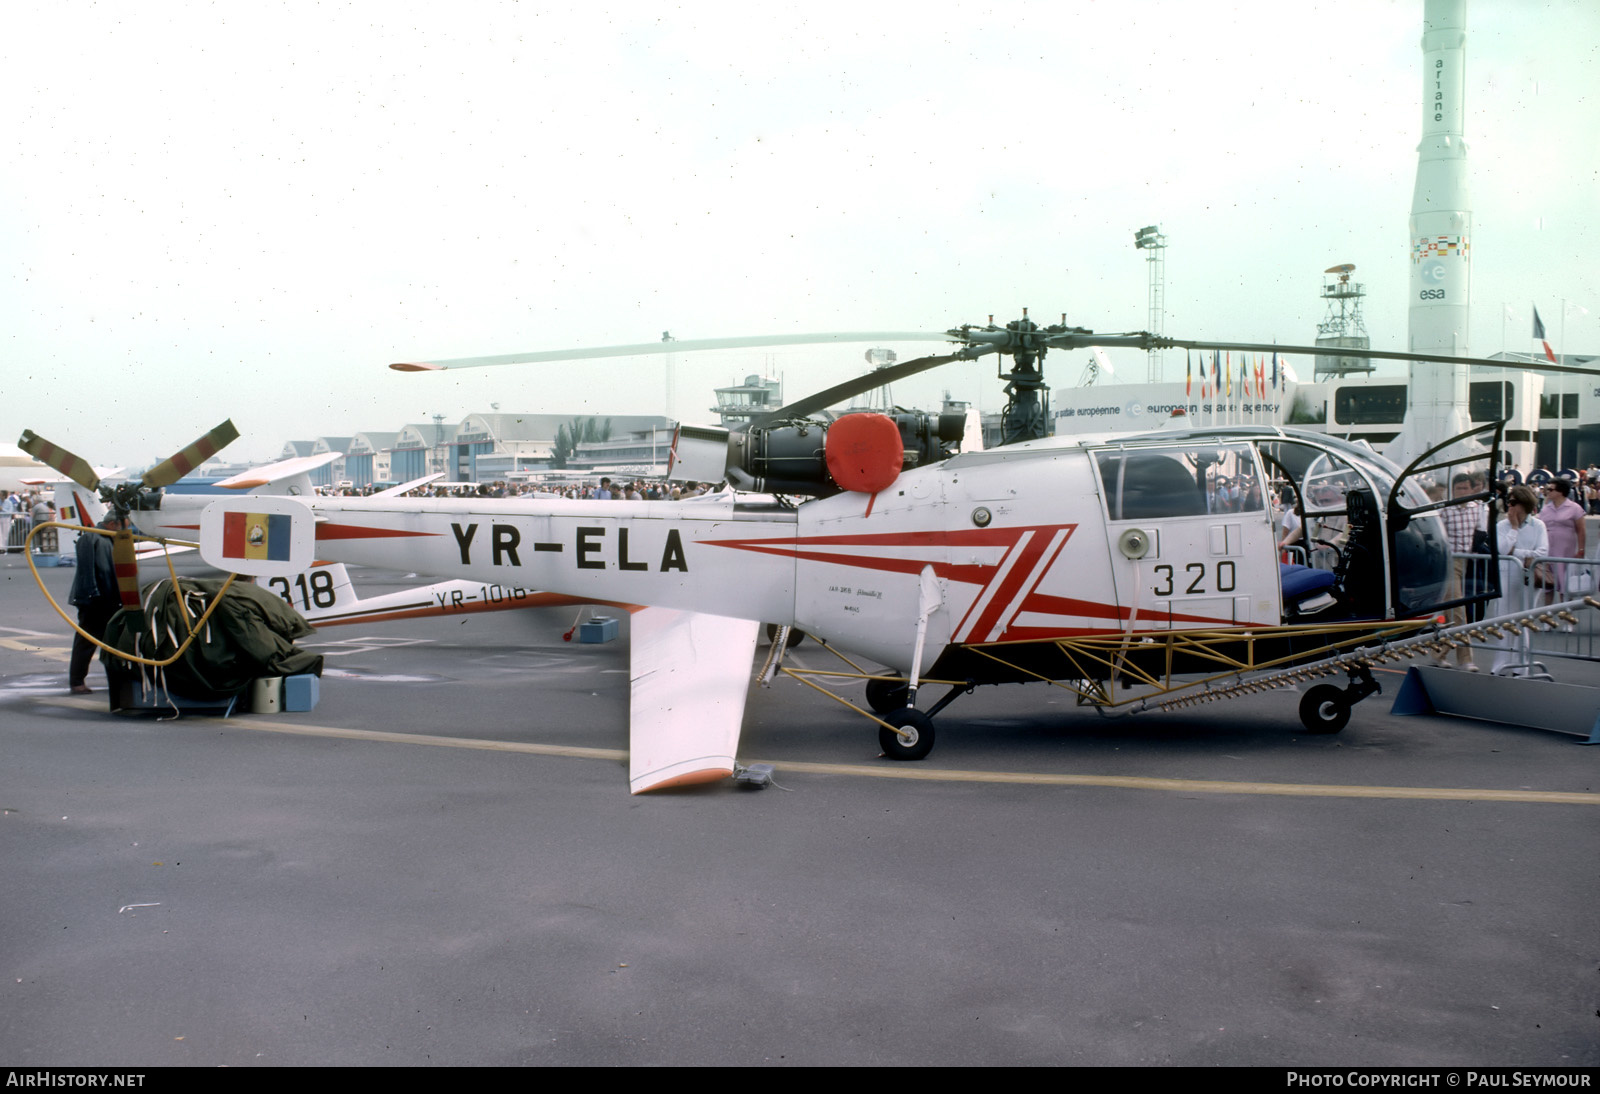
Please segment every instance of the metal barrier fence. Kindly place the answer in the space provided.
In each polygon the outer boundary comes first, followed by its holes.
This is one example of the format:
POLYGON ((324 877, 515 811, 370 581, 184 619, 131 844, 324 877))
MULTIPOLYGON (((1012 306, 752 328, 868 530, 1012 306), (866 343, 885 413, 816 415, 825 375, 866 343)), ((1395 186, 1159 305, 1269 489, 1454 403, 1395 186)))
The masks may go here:
MULTIPOLYGON (((1502 599, 1486 603, 1483 610, 1486 617, 1520 611, 1594 594, 1600 581, 1600 559, 1560 558, 1539 559, 1535 566, 1525 566, 1504 556, 1500 559, 1502 599)), ((1580 612, 1577 624, 1549 631, 1526 631, 1503 644, 1473 647, 1493 653, 1502 670, 1537 677, 1549 677, 1541 658, 1600 660, 1600 612, 1580 612)), ((1489 564, 1487 555, 1466 555, 1461 557, 1486 568, 1489 564)))
POLYGON ((31 519, 25 515, 0 514, 0 542, 7 553, 22 551, 28 533, 31 527, 31 519))
MULTIPOLYGON (((0 513, 0 543, 6 553, 20 553, 26 548, 28 536, 33 526, 31 518, 24 514, 9 515, 0 513)), ((55 529, 46 529, 34 538, 32 546, 37 554, 56 554, 59 548, 59 539, 55 529)))
MULTIPOLYGON (((1537 560, 1537 566, 1524 567, 1511 558, 1500 558, 1502 598, 1464 609, 1466 621, 1475 623, 1485 618, 1525 611, 1568 600, 1600 595, 1600 558, 1549 558, 1537 560)), ((1579 612, 1577 623, 1554 630, 1522 631, 1517 638, 1473 644, 1472 649, 1493 660, 1482 667, 1492 668, 1496 662, 1504 672, 1549 678, 1541 657, 1600 662, 1600 612, 1579 612)), ((1466 593, 1482 587, 1491 564, 1491 556, 1482 554, 1453 555, 1454 559, 1465 560, 1466 593)), ((1297 545, 1280 549, 1280 561, 1306 564, 1306 551, 1297 545)), ((1313 558, 1312 563, 1331 570, 1328 558, 1313 558)))

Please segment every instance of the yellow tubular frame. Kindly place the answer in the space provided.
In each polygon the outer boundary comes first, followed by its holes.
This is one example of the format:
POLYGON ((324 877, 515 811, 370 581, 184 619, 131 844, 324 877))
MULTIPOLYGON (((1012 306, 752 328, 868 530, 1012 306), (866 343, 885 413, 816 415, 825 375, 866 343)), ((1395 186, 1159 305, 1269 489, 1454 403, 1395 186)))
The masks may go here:
MULTIPOLYGON (((49 603, 74 632, 101 650, 123 660, 155 668, 166 667, 181 658, 218 606, 226 592, 238 575, 232 573, 198 620, 191 620, 183 601, 179 580, 172 565, 170 552, 163 552, 170 578, 179 594, 178 598, 181 615, 188 629, 188 636, 171 657, 163 660, 153 660, 118 650, 84 631, 49 593, 32 558, 31 543, 33 536, 43 530, 53 528, 113 537, 118 533, 109 530, 59 522, 46 522, 33 527, 24 543, 24 552, 31 572, 41 592, 49 603)), ((165 546, 199 547, 196 543, 133 534, 134 541, 155 542, 165 546)))
MULTIPOLYGON (((1323 625, 1319 627, 1256 627, 1225 630, 1158 632, 1075 637, 1011 643, 963 644, 960 648, 987 658, 1027 676, 1074 693, 1081 702, 1110 709, 1200 689, 1206 694, 1215 682, 1282 668, 1281 678, 1262 682, 1262 690, 1287 684, 1296 664, 1328 657, 1359 646, 1401 640, 1435 624, 1432 618, 1323 625), (1003 654, 1008 647, 1037 647, 1054 646, 1062 656, 1068 670, 1059 677, 1050 677, 1008 660, 1003 654), (1326 635, 1330 641, 1316 654, 1300 653, 1287 657, 1256 659, 1256 643, 1285 635, 1326 635), (1174 681, 1171 671, 1174 656, 1181 653, 1214 661, 1223 670, 1209 676, 1174 681), (1135 642, 1143 651, 1164 648, 1165 671, 1158 676, 1129 664, 1126 657, 1135 642), (1117 699, 1115 680, 1121 674, 1152 690, 1117 699), (1085 666, 1098 667, 1109 676, 1106 684, 1095 680, 1085 666), (1245 644, 1242 658, 1224 647, 1234 647, 1245 644)), ((883 727, 899 732, 880 718, 808 677, 828 677, 867 681, 900 679, 871 673, 823 642, 823 646, 850 665, 854 672, 782 667, 778 671, 819 691, 883 727)), ((923 679, 918 685, 965 686, 966 680, 923 679)), ((1306 675, 1323 675, 1324 670, 1310 670, 1306 675)), ((1253 688, 1257 681, 1237 681, 1253 688)))

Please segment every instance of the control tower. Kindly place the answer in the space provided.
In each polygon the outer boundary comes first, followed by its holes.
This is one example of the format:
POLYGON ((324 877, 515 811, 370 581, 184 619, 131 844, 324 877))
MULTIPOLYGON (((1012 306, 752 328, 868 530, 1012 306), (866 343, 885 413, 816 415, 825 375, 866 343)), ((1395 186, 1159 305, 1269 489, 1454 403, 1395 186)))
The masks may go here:
MULTIPOLYGON (((1365 293, 1363 284, 1351 281, 1350 276, 1355 268, 1354 264, 1344 263, 1325 270, 1321 296, 1328 303, 1324 319, 1318 326, 1317 347, 1370 349, 1370 340, 1362 317, 1361 306, 1365 293)), ((1371 373, 1375 367, 1370 359, 1320 355, 1315 358, 1314 375, 1315 380, 1371 373)))
POLYGON ((746 375, 744 383, 714 389, 718 403, 711 411, 718 414, 723 427, 733 429, 742 428, 754 418, 768 413, 782 405, 780 381, 757 374, 746 375))

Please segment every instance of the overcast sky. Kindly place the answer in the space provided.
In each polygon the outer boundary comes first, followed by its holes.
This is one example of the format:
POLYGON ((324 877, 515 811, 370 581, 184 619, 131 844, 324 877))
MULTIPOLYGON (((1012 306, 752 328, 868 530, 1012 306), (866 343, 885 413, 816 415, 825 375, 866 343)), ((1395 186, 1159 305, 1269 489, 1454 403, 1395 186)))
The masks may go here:
MULTIPOLYGON (((712 388, 756 371, 782 372, 790 399, 860 371, 863 346, 721 353, 680 361, 670 408, 659 359, 401 375, 387 362, 683 338, 839 330, 936 330, 1021 312, 1107 331, 1146 327, 1146 268, 1133 231, 1157 223, 1168 236, 1166 333, 1186 338, 1311 342, 1325 267, 1355 262, 1374 347, 1405 348, 1409 212, 1421 126, 1421 1, 795 4, 764 10, 720 4, 103 3, 12 0, 0 23, 0 441, 29 427, 96 462, 143 462, 169 452, 230 415, 244 434, 229 456, 269 458, 287 441, 483 411, 658 413, 707 422, 712 388)), ((1466 131, 1474 219, 1471 351, 1527 348, 1533 302, 1557 342, 1566 298, 1565 348, 1600 352, 1600 6, 1589 0, 1471 0, 1468 7, 1466 131)), ((944 389, 993 410, 1003 403, 991 358, 895 387, 898 402, 933 402, 944 389)), ((1083 355, 1053 354, 1048 373, 1057 388, 1077 382, 1083 355)), ((1121 379, 1143 377, 1143 355, 1114 353, 1121 379)))

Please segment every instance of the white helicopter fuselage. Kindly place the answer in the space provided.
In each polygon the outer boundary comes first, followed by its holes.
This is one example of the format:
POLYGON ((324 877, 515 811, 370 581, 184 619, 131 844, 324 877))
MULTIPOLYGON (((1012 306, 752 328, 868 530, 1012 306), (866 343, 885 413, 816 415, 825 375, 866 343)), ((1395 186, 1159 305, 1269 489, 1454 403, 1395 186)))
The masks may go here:
MULTIPOLYGON (((733 495, 685 502, 315 499, 318 557, 418 571, 448 577, 794 626, 903 672, 913 664, 920 628, 929 663, 942 647, 1146 631, 1277 625, 1284 622, 1271 507, 1261 503, 1230 510, 1205 497, 1205 462, 1198 478, 1182 458, 1218 452, 1218 440, 1155 436, 1099 446, 1055 440, 963 456, 906 472, 878 494, 841 493, 788 508, 769 503, 747 504, 733 495), (1126 450, 1130 461, 1164 461, 1190 484, 1170 512, 1143 502, 1107 474, 1126 450)), ((1233 439, 1233 468, 1261 488, 1266 477, 1248 445, 1233 439)))

